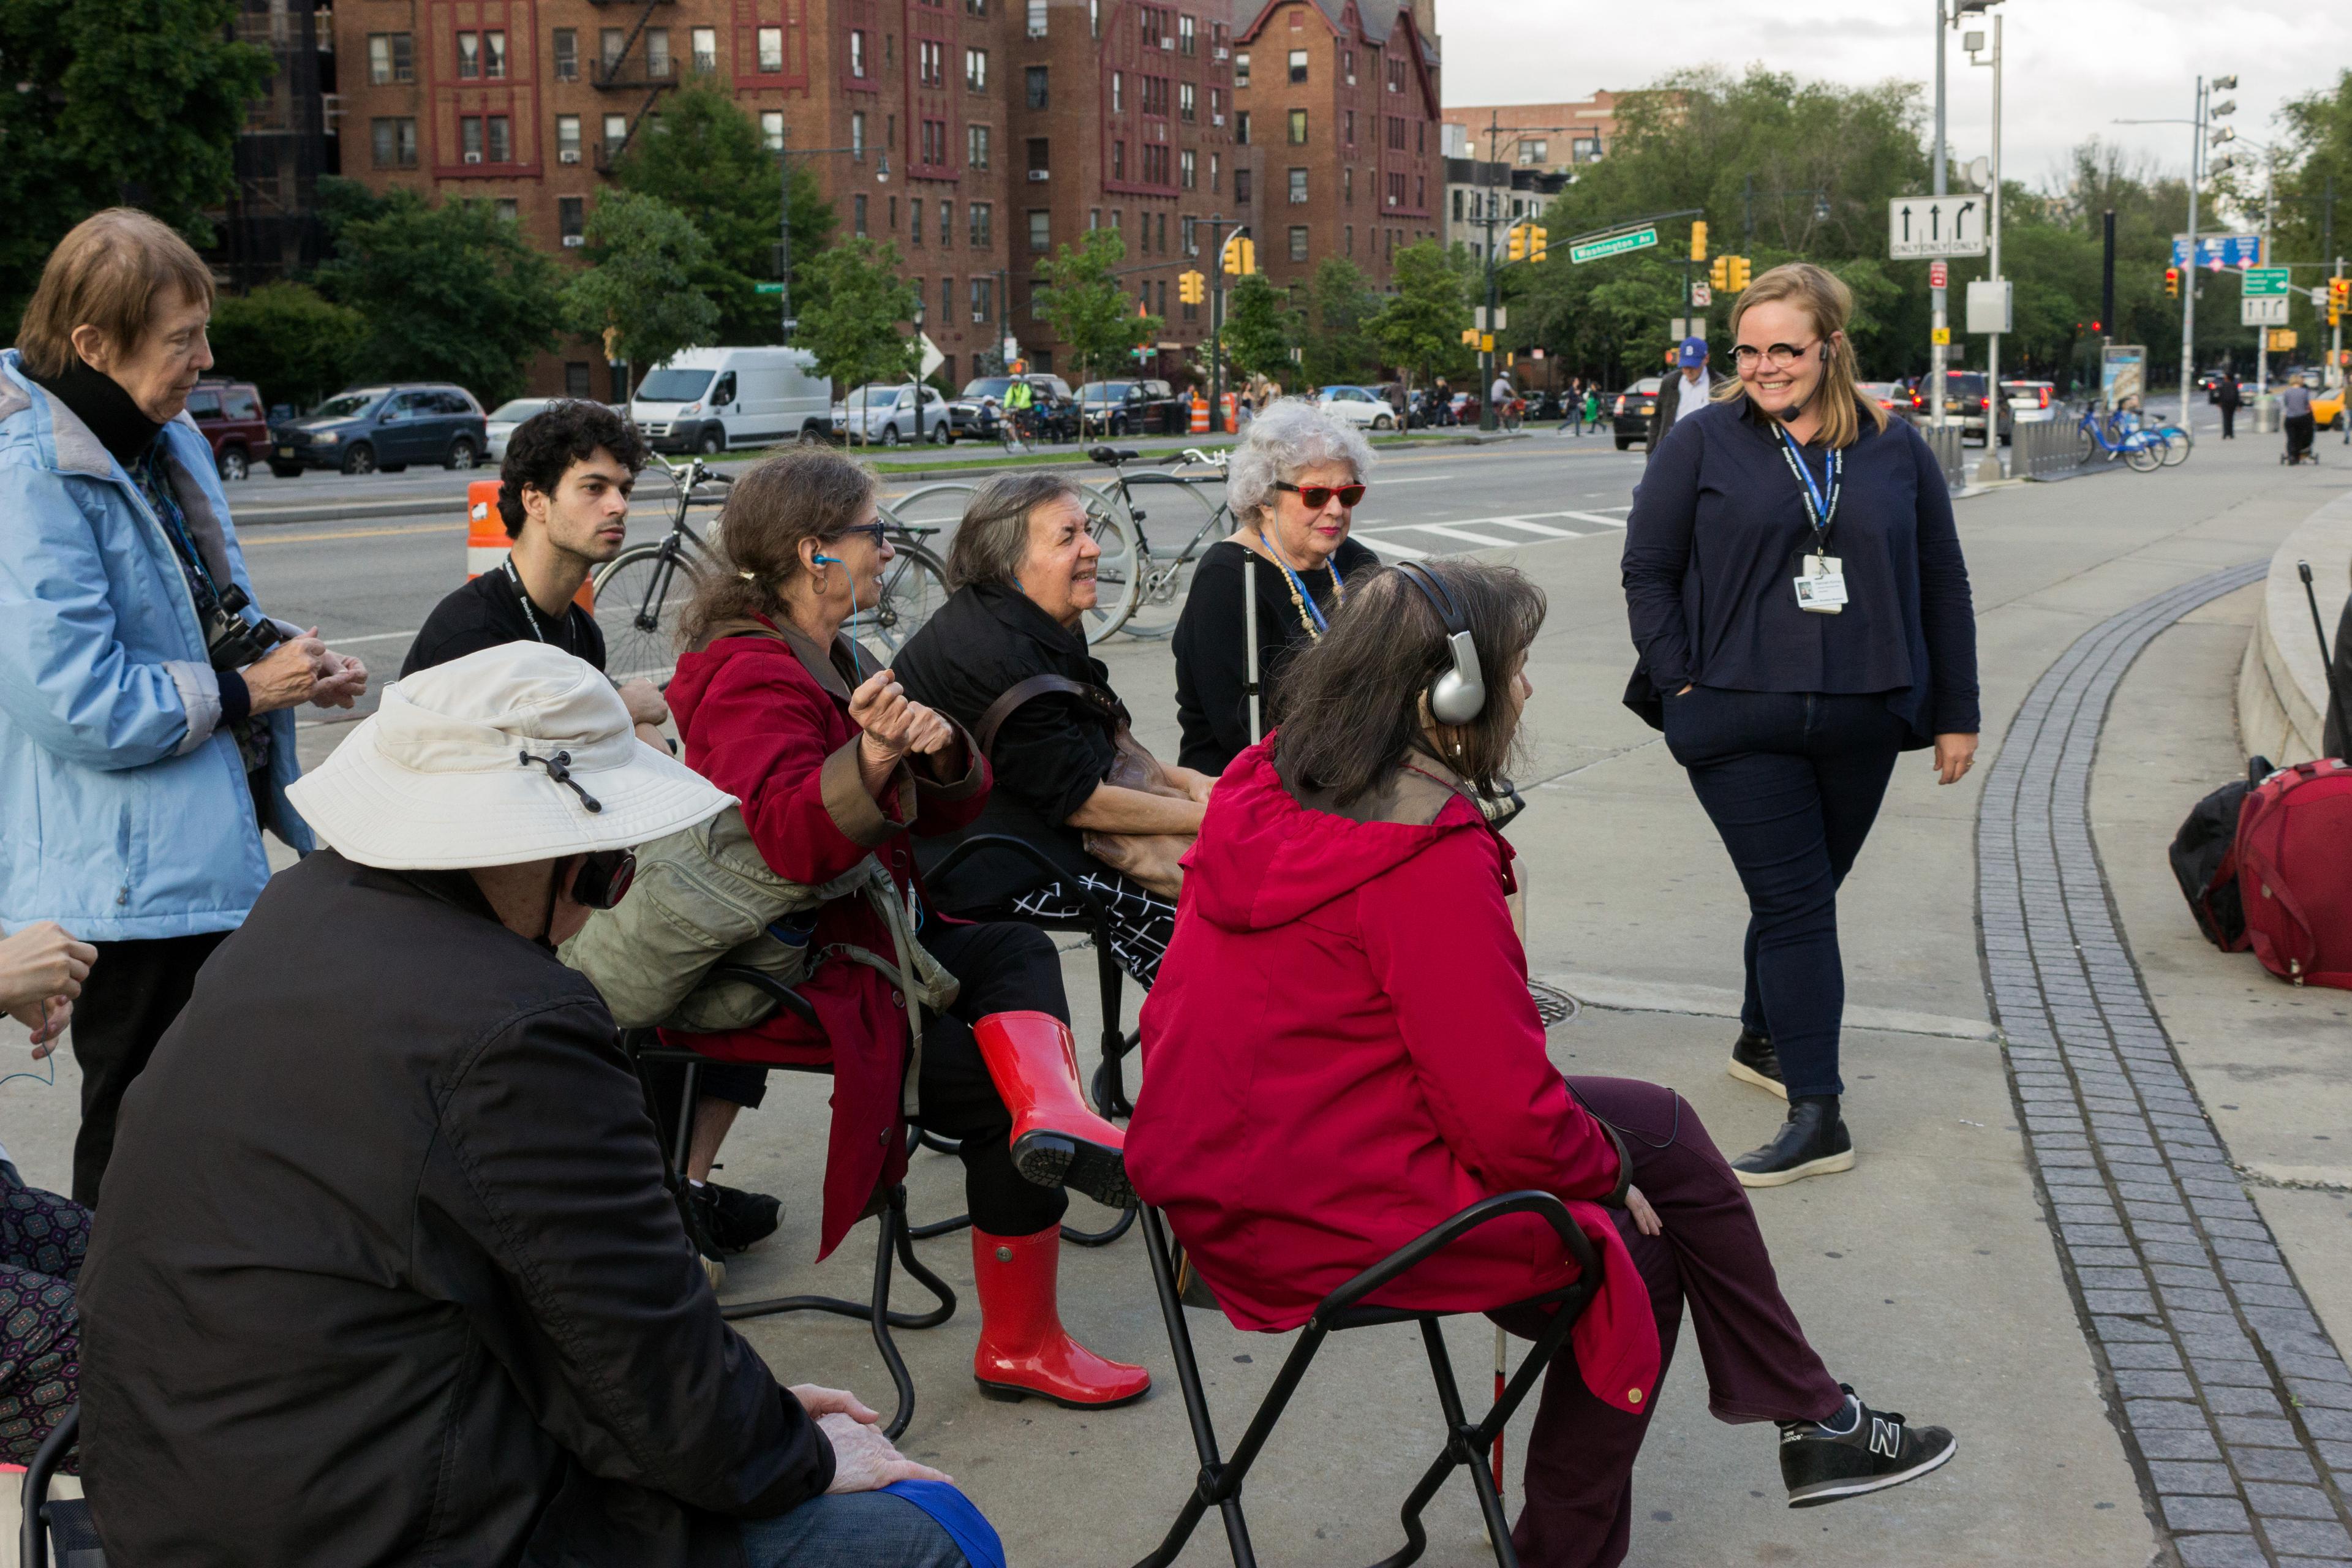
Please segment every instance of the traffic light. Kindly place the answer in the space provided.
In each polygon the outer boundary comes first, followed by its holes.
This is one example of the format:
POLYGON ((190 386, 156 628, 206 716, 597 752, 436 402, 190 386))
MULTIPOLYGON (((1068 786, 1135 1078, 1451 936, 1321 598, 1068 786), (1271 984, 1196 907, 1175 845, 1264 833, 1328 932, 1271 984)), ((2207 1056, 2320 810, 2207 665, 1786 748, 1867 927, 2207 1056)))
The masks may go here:
POLYGON ((1181 302, 1187 305, 1198 305, 1206 299, 1205 276, 1197 270, 1188 269, 1180 274, 1180 298, 1181 302))
POLYGON ((1733 293, 1744 291, 1749 285, 1751 271, 1749 259, 1742 256, 1728 257, 1727 285, 1733 293))
POLYGON ((1707 259, 1707 224, 1703 220, 1696 220, 1691 225, 1690 258, 1695 261, 1704 261, 1707 259))
POLYGON ((1529 228, 1528 258, 1531 263, 1543 263, 1547 258, 1548 230, 1539 225, 1529 228))
POLYGON ((2336 278, 2327 281, 2327 323, 2332 327, 2339 325, 2344 315, 2352 310, 2352 279, 2336 278))
POLYGON ((1507 259, 1512 262, 1525 261, 1528 255, 1528 231, 1523 226, 1514 225, 1507 235, 1507 259))
POLYGON ((1713 260, 1710 270, 1710 282, 1713 289, 1719 291, 1729 289, 1729 257, 1719 257, 1713 260))
POLYGON ((1250 275, 1255 271, 1254 241, 1245 235, 1236 235, 1228 241, 1223 252, 1223 270, 1228 274, 1239 276, 1250 275))
POLYGON ((2169 298, 2178 298, 2179 293, 2180 277, 2180 269, 2176 267, 2168 267, 2165 271, 2166 294, 2169 298))

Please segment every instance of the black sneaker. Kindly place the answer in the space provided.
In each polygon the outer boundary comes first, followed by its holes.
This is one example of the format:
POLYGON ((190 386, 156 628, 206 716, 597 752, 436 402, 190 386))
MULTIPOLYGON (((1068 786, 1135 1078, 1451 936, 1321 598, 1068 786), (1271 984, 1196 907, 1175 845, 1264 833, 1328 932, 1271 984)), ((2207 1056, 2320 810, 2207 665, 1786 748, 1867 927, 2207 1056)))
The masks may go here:
POLYGON ((1748 1188, 1782 1185, 1811 1176, 1851 1170, 1855 1163, 1851 1139, 1839 1113, 1837 1097, 1803 1097, 1790 1102, 1786 1121, 1771 1142, 1729 1162, 1736 1176, 1748 1188))
POLYGON ((710 1206, 701 1199, 691 1183, 680 1183, 677 1205, 686 1232, 698 1255, 712 1290, 716 1290, 723 1285, 726 1271, 723 1252, 709 1232, 710 1206))
POLYGON ((1812 1507, 1900 1485, 1942 1467, 1957 1453, 1957 1439, 1944 1427, 1912 1427, 1899 1413, 1873 1410, 1858 1399, 1848 1385, 1841 1384, 1848 1398, 1843 1411, 1826 1424, 1804 1422, 1780 1424, 1780 1460, 1791 1509, 1812 1507))
POLYGON ((1732 1047, 1727 1069, 1729 1076, 1779 1096, 1785 1100, 1788 1095, 1777 1053, 1769 1037, 1755 1034, 1744 1027, 1732 1047))
POLYGON ((723 1255, 731 1256, 744 1252, 773 1234, 779 1226, 782 1205, 776 1197, 734 1189, 712 1180, 698 1184, 687 1184, 688 1201, 699 1212, 705 1234, 723 1255))

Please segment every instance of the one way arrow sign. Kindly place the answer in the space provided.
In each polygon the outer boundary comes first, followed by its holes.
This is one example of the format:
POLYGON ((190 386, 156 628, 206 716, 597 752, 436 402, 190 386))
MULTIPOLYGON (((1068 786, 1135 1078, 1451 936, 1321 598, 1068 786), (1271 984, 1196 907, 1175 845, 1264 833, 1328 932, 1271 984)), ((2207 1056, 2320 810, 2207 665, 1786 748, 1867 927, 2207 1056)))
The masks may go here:
POLYGON ((1890 198, 1888 237, 1890 259, 1979 256, 1986 253, 1986 226, 1982 200, 1977 195, 1957 194, 1942 197, 1918 195, 1890 198))

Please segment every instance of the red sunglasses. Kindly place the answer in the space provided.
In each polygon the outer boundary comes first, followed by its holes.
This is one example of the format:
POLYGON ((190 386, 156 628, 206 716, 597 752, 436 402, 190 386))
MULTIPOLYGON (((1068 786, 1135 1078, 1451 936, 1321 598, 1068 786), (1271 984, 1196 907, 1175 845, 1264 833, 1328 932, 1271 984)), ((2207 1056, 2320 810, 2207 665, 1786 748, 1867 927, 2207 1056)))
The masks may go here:
POLYGON ((1282 482, 1275 482, 1274 489, 1297 494, 1310 510, 1321 510, 1336 496, 1343 507, 1351 509, 1360 502, 1368 487, 1360 482, 1338 487, 1323 486, 1301 486, 1282 482))

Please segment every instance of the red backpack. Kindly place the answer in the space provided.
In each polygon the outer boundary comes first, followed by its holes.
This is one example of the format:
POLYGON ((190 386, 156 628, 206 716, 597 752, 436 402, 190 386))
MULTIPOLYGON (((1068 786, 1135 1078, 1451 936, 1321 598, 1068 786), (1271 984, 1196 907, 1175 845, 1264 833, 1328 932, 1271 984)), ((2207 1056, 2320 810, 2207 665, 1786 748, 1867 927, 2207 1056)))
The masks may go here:
POLYGON ((2239 825, 2234 853, 2246 930, 2255 954, 2267 970, 2292 982, 2352 989, 2352 766, 2339 759, 2322 759, 2281 769, 2247 795, 2239 825))

